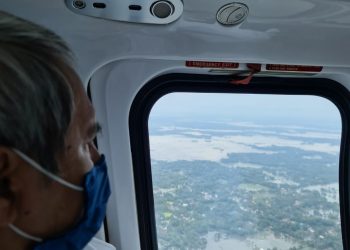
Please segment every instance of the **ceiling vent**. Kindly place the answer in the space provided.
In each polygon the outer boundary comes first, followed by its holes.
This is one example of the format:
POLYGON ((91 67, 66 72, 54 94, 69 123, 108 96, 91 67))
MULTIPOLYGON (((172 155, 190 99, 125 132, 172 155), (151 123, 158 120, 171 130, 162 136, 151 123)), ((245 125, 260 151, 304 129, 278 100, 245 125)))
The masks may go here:
POLYGON ((183 14, 183 4, 182 0, 65 0, 67 7, 72 11, 77 14, 112 20, 121 21, 140 23, 159 24, 167 24, 175 21, 183 14))
POLYGON ((151 14, 159 18, 167 18, 173 14, 175 9, 171 2, 161 0, 154 3, 153 4, 151 7, 151 14))
POLYGON ((242 22, 247 18, 249 11, 248 6, 244 4, 240 3, 232 3, 222 6, 217 13, 217 20, 220 24, 225 25, 229 25, 231 26, 236 25, 242 22))

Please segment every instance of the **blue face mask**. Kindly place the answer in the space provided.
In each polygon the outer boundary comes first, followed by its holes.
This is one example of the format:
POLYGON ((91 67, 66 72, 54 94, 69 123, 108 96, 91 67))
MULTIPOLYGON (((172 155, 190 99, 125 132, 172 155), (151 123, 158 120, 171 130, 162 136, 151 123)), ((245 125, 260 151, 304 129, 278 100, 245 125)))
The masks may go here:
POLYGON ((34 250, 82 250, 86 245, 99 230, 105 217, 106 205, 109 197, 111 193, 108 178, 105 157, 102 155, 98 162, 94 166, 91 171, 85 175, 84 183, 84 187, 81 187, 68 182, 61 178, 49 172, 27 156, 14 148, 14 152, 29 164, 50 178, 69 188, 79 191, 84 191, 85 195, 85 208, 84 215, 80 222, 75 227, 61 235, 55 238, 44 240, 38 237, 33 236, 21 230, 11 223, 9 227, 18 234, 25 238, 38 242, 34 248, 34 250))

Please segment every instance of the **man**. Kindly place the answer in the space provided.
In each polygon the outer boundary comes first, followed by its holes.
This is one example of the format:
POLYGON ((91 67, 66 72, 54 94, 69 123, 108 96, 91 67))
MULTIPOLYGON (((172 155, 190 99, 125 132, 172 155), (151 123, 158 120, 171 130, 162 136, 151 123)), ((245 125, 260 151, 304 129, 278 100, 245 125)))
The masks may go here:
POLYGON ((88 243, 98 230, 103 222, 107 202, 110 192, 104 157, 100 156, 93 143, 99 127, 95 121, 94 110, 76 73, 71 64, 71 53, 63 41, 55 34, 42 27, 0 11, 0 250, 45 249, 73 249, 116 249, 110 245, 96 239, 88 243))

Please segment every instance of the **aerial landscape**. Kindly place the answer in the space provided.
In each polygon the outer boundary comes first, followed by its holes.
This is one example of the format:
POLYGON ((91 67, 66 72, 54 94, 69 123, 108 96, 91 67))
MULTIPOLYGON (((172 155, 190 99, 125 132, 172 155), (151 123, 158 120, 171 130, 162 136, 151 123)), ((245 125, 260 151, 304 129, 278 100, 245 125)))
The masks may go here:
POLYGON ((250 121, 238 121, 234 119, 202 119, 194 116, 181 119, 173 119, 151 116, 149 126, 153 187, 158 241, 158 249, 201 249, 212 250, 216 249, 261 250, 307 250, 312 249, 333 250, 342 249, 339 204, 339 155, 341 131, 340 126, 332 127, 316 126, 285 123, 281 124, 250 121))

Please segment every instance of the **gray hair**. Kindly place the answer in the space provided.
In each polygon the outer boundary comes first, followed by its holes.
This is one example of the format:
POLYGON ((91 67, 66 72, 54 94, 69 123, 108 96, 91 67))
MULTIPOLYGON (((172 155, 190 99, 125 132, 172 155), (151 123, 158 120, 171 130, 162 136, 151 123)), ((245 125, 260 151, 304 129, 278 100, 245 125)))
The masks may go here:
POLYGON ((71 67, 71 52, 61 38, 47 29, 4 12, 0 11, 0 145, 17 149, 31 157, 48 170, 52 172, 58 172, 57 155, 64 150, 65 135, 70 124, 73 107, 73 93, 67 79, 67 69, 71 67))

